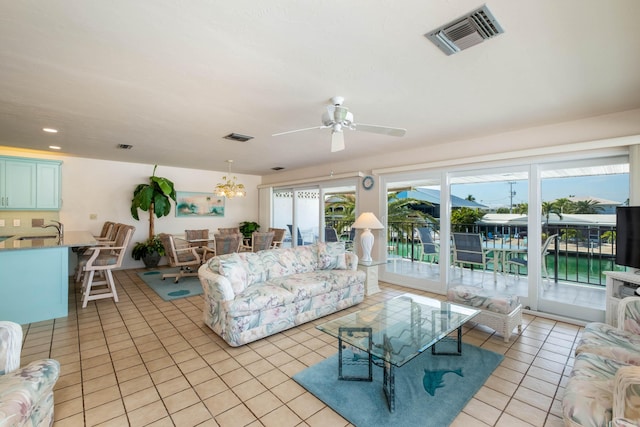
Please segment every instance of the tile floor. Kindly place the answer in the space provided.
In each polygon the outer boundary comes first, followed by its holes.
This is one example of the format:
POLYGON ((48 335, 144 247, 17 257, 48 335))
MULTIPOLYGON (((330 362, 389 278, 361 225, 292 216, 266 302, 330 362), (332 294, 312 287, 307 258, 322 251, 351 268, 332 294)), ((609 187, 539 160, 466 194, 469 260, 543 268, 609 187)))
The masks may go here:
MULTIPOLYGON (((54 357, 61 362, 61 376, 55 388, 55 426, 274 426, 349 426, 348 422, 294 382, 291 376, 337 352, 335 339, 315 329, 316 324, 346 312, 338 313, 238 348, 229 347, 201 322, 202 296, 196 296, 165 303, 137 277, 136 270, 122 270, 115 273, 120 299, 117 304, 110 300, 92 302, 85 310, 80 307, 78 294, 71 291, 69 317, 24 326, 25 336, 21 364, 43 357, 54 357)), ((526 315, 524 330, 507 344, 484 327, 465 328, 464 341, 504 354, 504 361, 454 421, 453 426, 562 426, 560 398, 573 362, 573 348, 580 331, 579 326, 526 315)), ((351 310, 355 310, 408 291, 442 299, 442 296, 413 291, 381 283, 382 291, 351 310)))

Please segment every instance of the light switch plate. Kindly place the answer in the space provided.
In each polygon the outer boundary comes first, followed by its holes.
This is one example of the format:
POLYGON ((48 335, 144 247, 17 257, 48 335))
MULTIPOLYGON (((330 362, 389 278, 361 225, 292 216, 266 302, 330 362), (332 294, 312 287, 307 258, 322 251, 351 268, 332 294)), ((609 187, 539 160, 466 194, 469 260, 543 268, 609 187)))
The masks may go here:
POLYGON ((90 213, 89 219, 92 220, 97 220, 98 215, 94 213, 92 213, 91 215, 90 213))

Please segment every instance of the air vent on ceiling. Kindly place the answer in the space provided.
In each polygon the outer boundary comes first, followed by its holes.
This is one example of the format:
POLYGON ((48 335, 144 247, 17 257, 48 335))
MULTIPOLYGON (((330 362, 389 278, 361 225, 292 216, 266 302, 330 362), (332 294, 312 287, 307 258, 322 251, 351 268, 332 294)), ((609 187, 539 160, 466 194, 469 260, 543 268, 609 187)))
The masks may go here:
POLYGON ((222 138, 237 141, 245 142, 249 140, 254 138, 255 137, 240 134, 238 133, 231 133, 227 135, 222 138))
POLYGON ((450 55, 478 44, 499 34, 505 33, 486 5, 437 29, 424 35, 440 48, 445 54, 450 55))
POLYGON ((278 166, 276 167, 272 167, 271 169, 275 171, 283 170, 285 168, 283 167, 278 166))
POLYGON ((118 144, 117 147, 119 149, 123 149, 127 150, 132 148, 134 146, 127 144, 118 144))

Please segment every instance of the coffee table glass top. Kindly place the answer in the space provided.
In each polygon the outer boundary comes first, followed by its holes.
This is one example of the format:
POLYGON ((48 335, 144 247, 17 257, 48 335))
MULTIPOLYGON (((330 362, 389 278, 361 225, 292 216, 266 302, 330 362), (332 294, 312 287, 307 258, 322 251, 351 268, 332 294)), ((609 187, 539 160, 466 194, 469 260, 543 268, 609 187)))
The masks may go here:
POLYGON ((406 293, 394 298, 317 326, 319 330, 329 334, 358 349, 367 352, 369 345, 369 332, 362 332, 370 327, 371 345, 371 354, 396 366, 401 366, 448 335, 478 314, 478 310, 448 302, 406 293))

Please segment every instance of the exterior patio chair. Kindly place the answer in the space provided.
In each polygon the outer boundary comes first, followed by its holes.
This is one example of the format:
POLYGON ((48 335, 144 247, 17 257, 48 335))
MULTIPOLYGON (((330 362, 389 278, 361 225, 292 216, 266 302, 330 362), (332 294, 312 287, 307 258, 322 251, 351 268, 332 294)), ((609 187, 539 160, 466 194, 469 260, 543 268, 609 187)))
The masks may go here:
POLYGON ((201 263, 201 257, 197 252, 197 248, 192 246, 185 240, 177 238, 171 234, 161 233, 159 237, 165 249, 165 253, 168 258, 170 267, 179 267, 179 271, 175 273, 167 273, 162 275, 163 280, 168 277, 175 278, 174 283, 178 283, 180 278, 191 276, 197 276, 197 269, 201 263))
MULTIPOLYGON (((303 244, 303 239, 301 234, 299 228, 297 228, 297 244, 298 246, 302 246, 304 243, 303 244)), ((293 235, 292 226, 293 225, 289 224, 287 226, 289 230, 290 235, 292 236, 292 241, 293 239, 293 235)))
POLYGON ((439 258, 439 244, 435 243, 432 236, 430 227, 420 227, 417 228, 419 243, 420 241, 420 260, 424 260, 426 256, 431 264, 439 258))
MULTIPOLYGON (((489 261, 492 261, 487 256, 487 251, 483 246, 482 234, 477 233, 452 233, 453 245, 453 258, 452 265, 454 268, 457 263, 460 267, 461 275, 463 275, 464 269, 464 265, 481 266, 482 270, 486 270, 489 261)), ((484 280, 485 274, 482 274, 482 278, 481 287, 484 280)))
POLYGON ((338 236, 336 230, 332 227, 325 227, 324 234, 324 241, 327 242, 337 242, 339 241, 338 236))
MULTIPOLYGON (((520 256, 508 257, 505 261, 505 266, 509 266, 509 273, 511 273, 511 267, 515 266, 516 273, 516 277, 519 278, 520 272, 520 267, 528 267, 528 261, 525 254, 521 254, 524 256, 520 256)), ((549 247, 552 241, 554 241, 558 234, 553 234, 548 237, 543 244, 541 250, 541 261, 543 274, 543 278, 549 279, 546 261, 546 256, 549 251, 549 247)))

